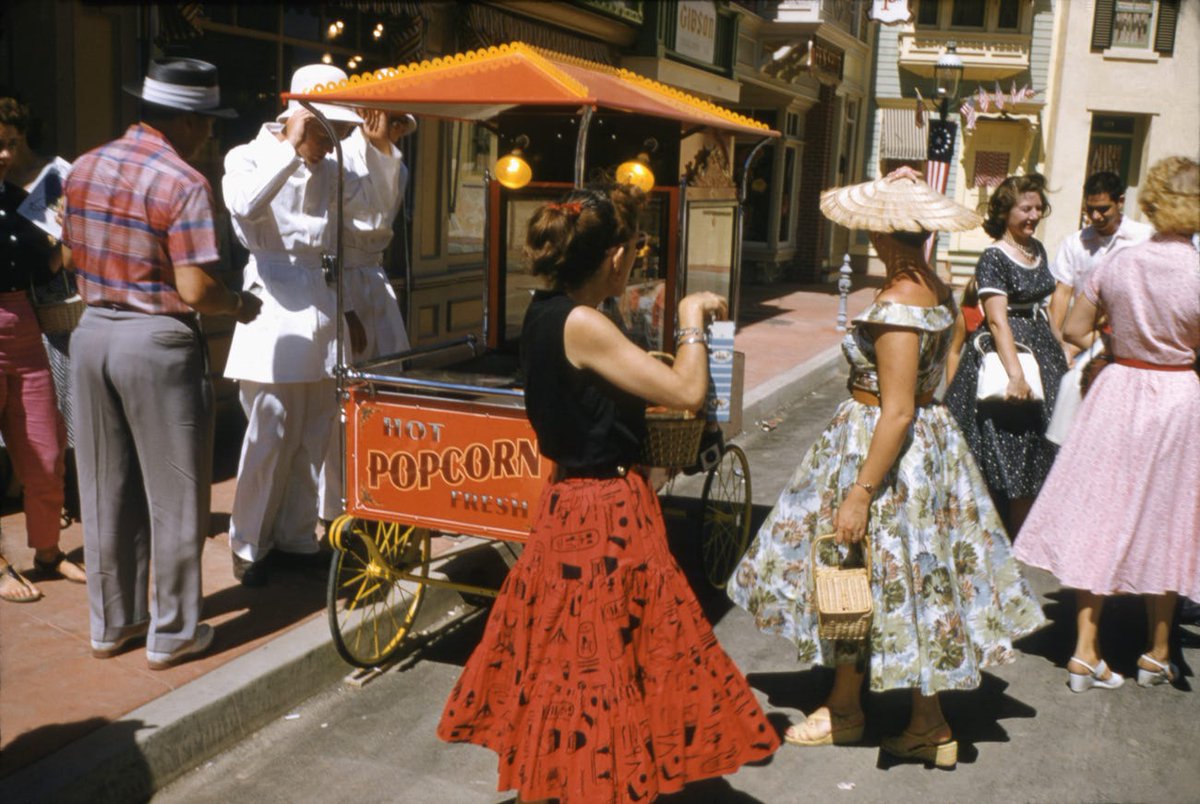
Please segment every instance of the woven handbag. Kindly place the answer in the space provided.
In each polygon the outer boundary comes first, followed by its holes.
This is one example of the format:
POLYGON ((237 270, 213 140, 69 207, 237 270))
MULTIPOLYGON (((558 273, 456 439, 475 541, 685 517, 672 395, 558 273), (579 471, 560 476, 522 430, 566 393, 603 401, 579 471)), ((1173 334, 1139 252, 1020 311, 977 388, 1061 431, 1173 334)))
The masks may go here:
POLYGON ((49 284, 40 290, 31 286, 30 299, 37 319, 42 332, 52 335, 70 333, 78 323, 86 305, 84 301, 72 286, 65 270, 59 270, 54 279, 62 281, 61 288, 49 284))
MULTIPOLYGON (((639 460, 644 465, 654 467, 679 468, 693 465, 697 462, 701 440, 706 423, 706 418, 696 416, 695 412, 655 408, 647 411, 645 419, 646 431, 639 460)), ((669 363, 673 361, 671 354, 660 352, 649 352, 653 356, 669 363)))
POLYGON ((835 539, 834 533, 813 538, 810 550, 810 562, 815 606, 818 614, 818 633, 820 638, 828 640, 865 640, 869 632, 873 609, 873 598, 871 590, 871 565, 869 544, 865 537, 862 546, 865 566, 855 568, 831 567, 817 564, 817 548, 820 543, 835 539))

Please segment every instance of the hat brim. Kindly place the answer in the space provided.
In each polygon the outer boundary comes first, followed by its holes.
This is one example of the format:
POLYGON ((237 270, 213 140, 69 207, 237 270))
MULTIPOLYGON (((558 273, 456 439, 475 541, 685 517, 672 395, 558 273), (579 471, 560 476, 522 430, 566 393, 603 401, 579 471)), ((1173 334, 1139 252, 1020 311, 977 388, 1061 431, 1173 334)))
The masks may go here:
MULTIPOLYGON (((333 104, 313 103, 313 107, 319 111, 325 118, 331 122, 351 123, 356 125, 364 123, 363 118, 349 108, 333 104)), ((288 107, 276 117, 276 122, 283 123, 297 110, 303 108, 297 101, 294 107, 290 101, 288 107)))
POLYGON ((238 115, 237 111, 231 108, 205 109, 191 109, 168 105, 155 101, 146 101, 143 95, 143 89, 141 84, 125 84, 122 89, 127 93, 155 107, 186 113, 192 113, 225 119, 236 119, 238 115))
POLYGON ((828 219, 846 228, 879 232, 905 231, 910 232, 929 231, 955 232, 973 229, 982 224, 982 218, 975 212, 935 191, 924 181, 907 177, 886 177, 872 181, 828 190, 821 194, 820 209, 828 219))

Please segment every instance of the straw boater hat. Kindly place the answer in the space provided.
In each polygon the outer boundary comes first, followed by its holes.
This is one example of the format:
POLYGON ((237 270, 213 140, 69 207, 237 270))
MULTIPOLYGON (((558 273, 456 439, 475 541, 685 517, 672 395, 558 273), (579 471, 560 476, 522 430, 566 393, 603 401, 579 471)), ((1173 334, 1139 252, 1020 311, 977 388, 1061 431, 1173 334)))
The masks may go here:
POLYGON ((220 94, 217 69, 214 65, 198 59, 182 58, 155 59, 149 64, 146 76, 140 84, 131 84, 123 86, 126 92, 152 105, 164 108, 229 119, 238 117, 235 110, 220 107, 220 94))
POLYGON ((913 170, 901 168, 885 177, 865 183, 827 190, 821 195, 820 208, 823 214, 832 221, 847 228, 878 232, 963 231, 979 227, 983 221, 978 214, 935 191, 913 170))

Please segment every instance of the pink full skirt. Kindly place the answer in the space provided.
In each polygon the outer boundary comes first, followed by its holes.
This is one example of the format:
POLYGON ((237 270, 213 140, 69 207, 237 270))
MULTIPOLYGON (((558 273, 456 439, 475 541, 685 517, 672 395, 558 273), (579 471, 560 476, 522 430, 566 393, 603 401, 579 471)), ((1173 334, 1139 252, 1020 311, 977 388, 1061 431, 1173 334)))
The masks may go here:
POLYGON ((1021 561, 1051 571, 1063 585, 1099 594, 1179 592, 1193 599, 1200 599, 1200 378, 1195 371, 1157 371, 1114 365, 1105 369, 1081 405, 1076 421, 1019 535, 1014 552, 1021 561))

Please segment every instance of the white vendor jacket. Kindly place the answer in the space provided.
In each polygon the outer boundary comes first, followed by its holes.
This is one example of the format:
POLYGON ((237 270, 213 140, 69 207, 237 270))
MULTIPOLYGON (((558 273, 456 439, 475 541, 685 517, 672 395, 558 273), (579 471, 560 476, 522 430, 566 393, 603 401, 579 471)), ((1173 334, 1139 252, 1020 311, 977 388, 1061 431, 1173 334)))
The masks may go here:
MULTIPOLYGON (((279 124, 266 124, 253 142, 232 149, 226 156, 222 190, 237 238, 251 252, 242 287, 260 297, 263 303, 259 316, 249 324, 236 324, 225 372, 226 378, 264 383, 314 382, 331 376, 336 365, 336 289, 325 282, 321 266, 321 254, 333 254, 337 164, 332 154, 310 169, 289 143, 276 139, 279 124)), ((388 155, 369 145, 361 155, 361 167, 345 171, 343 215, 347 225, 377 226, 395 213, 396 191, 403 165, 397 148, 388 155)))

